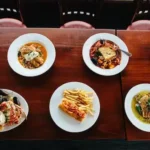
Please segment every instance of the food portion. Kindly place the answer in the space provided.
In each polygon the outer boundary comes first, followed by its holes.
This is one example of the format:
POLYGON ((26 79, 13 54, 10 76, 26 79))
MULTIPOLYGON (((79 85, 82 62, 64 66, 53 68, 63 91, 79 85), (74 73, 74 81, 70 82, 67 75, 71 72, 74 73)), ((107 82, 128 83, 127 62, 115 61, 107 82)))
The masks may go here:
POLYGON ((21 47, 18 53, 18 59, 22 66, 29 69, 34 69, 39 67, 43 65, 45 61, 47 56, 47 52, 44 46, 38 43, 28 43, 21 47))
POLYGON ((141 121, 145 123, 150 123, 150 92, 146 91, 143 91, 139 93, 133 97, 132 104, 132 110, 135 116, 141 121))
POLYGON ((121 53, 118 46, 114 43, 112 41, 106 40, 100 40, 98 41, 91 47, 90 52, 90 57, 92 62, 97 66, 103 69, 110 69, 114 68, 118 65, 120 64, 121 60, 121 53))
POLYGON ((83 90, 75 89, 77 90, 66 90, 63 92, 63 96, 61 104, 60 103, 59 108, 72 117, 79 121, 83 121, 87 114, 93 115, 94 112, 93 107, 93 99, 92 94, 94 93, 90 92, 87 92, 83 90))
POLYGON ((1 90, 0 91, 0 130, 4 130, 2 129, 6 126, 10 126, 16 124, 18 124, 19 123, 21 118, 24 117, 26 118, 26 116, 23 110, 20 105, 19 101, 18 101, 17 97, 14 97, 6 93, 1 90))

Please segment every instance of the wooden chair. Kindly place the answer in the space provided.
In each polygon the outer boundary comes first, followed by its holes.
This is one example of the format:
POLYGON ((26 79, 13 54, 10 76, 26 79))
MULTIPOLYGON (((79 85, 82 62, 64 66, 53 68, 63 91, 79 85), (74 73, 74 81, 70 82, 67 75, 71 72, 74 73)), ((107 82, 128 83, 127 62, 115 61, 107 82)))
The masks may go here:
POLYGON ((23 20, 20 9, 19 8, 19 2, 21 1, 17 0, 0 0, 0 27, 18 27, 25 28, 27 27, 23 24, 23 20))
POLYGON ((150 7, 149 0, 146 0, 146 2, 143 0, 137 0, 137 4, 136 4, 137 6, 133 17, 131 21, 131 25, 129 26, 128 26, 127 30, 150 30, 150 7))
POLYGON ((104 1, 102 0, 59 0, 60 14, 61 24, 61 28, 77 28, 94 29, 96 26, 96 22, 99 21, 100 13, 101 13, 101 9, 103 5, 104 1))

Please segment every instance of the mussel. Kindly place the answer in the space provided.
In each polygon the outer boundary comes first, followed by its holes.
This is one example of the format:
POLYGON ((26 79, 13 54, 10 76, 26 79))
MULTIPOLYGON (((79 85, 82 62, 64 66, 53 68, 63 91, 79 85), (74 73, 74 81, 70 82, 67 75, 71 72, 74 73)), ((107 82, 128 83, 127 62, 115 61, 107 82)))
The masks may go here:
POLYGON ((100 43, 103 44, 105 43, 105 40, 104 39, 100 39, 100 43))
POLYGON ((16 105, 20 105, 20 103, 17 98, 18 97, 13 97, 13 101, 16 105))
POLYGON ((0 91, 0 95, 5 96, 7 96, 6 92, 5 94, 1 89, 0 91))
POLYGON ((96 65, 97 65, 97 58, 93 57, 92 59, 91 57, 91 61, 96 65))

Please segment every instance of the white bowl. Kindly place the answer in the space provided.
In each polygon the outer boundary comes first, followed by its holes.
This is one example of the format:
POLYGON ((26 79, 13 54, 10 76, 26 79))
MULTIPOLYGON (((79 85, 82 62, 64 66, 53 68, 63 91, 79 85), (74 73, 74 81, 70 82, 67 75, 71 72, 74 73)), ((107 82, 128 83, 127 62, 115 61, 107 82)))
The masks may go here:
MULTIPOLYGON (((27 103, 25 99, 19 94, 13 91, 6 89, 0 89, 3 91, 8 94, 11 94, 13 96, 17 97, 17 98, 20 103, 20 105, 23 109, 26 115, 27 116, 28 116, 29 110, 28 104, 27 103)), ((25 120, 25 118, 21 118, 20 122, 17 124, 16 124, 9 126, 5 126, 3 130, 1 131, 0 132, 5 132, 13 129, 17 127, 22 124, 25 120)))
POLYGON ((125 111, 128 118, 133 125, 139 129, 146 132, 150 132, 150 124, 147 124, 142 122, 137 118, 136 117, 133 113, 131 106, 132 100, 135 95, 142 91, 150 91, 150 84, 140 84, 138 85, 137 85, 130 89, 126 96, 125 101, 125 111))
POLYGON ((55 48, 52 42, 46 37, 40 34, 34 33, 28 33, 30 34, 25 34, 19 37, 13 41, 9 48, 7 57, 8 61, 9 64, 12 69, 17 73, 23 76, 31 77, 40 75, 46 72, 53 64, 55 60, 56 55, 55 48), (29 69, 25 68, 19 63, 18 58, 18 52, 21 47, 27 43, 31 43, 29 42, 36 42, 41 44, 46 48, 47 52, 47 58, 43 65, 38 68, 34 69, 29 69))
POLYGON ((83 59, 85 63, 88 67, 90 69, 94 72, 100 75, 106 76, 110 76, 115 75, 119 73, 127 66, 129 59, 129 57, 125 54, 122 52, 121 53, 121 61, 120 65, 119 65, 112 69, 103 69, 94 65, 90 58, 90 49, 92 45, 96 42, 101 39, 104 39, 109 40, 113 42, 119 46, 119 48, 125 51, 128 51, 128 49, 126 45, 121 39, 116 36, 112 34, 104 33, 100 33, 96 34, 88 38, 84 44, 82 53, 83 57, 83 59))
POLYGON ((79 82, 71 82, 64 84, 60 86, 60 87, 56 89, 52 96, 50 100, 49 107, 50 114, 53 120, 57 126, 64 130, 68 132, 76 133, 78 132, 82 132, 88 129, 94 125, 99 116, 100 110, 100 104, 99 99, 97 95, 93 89, 87 85, 79 82), (63 91, 67 89, 82 89, 89 92, 93 92, 93 107, 95 111, 94 114, 94 116, 87 115, 87 117, 81 122, 78 121, 68 115, 58 108, 58 107, 62 100, 63 96, 63 91))

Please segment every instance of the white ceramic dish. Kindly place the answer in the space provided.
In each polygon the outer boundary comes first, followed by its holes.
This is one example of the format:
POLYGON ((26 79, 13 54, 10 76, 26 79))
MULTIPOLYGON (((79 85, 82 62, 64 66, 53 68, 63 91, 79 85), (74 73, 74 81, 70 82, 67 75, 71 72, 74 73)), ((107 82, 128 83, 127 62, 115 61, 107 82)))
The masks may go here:
POLYGON ((34 33, 28 33, 30 34, 25 34, 19 37, 13 41, 9 48, 7 57, 8 61, 9 64, 12 69, 17 73, 23 76, 31 77, 40 75, 44 73, 48 70, 50 69, 50 68, 53 64, 55 60, 56 54, 55 48, 52 42, 46 37, 40 34, 34 33), (46 48, 47 52, 47 58, 43 65, 41 67, 34 69, 29 69, 25 68, 19 63, 18 58, 18 52, 21 47, 26 44, 31 42, 36 42, 41 44, 46 48))
POLYGON ((78 132, 82 132, 88 129, 93 126, 97 119, 98 119, 100 111, 100 106, 99 99, 97 95, 92 88, 88 86, 85 84, 78 82, 70 82, 65 84, 64 84, 60 86, 60 87, 56 89, 51 98, 50 101, 49 107, 50 113, 51 116, 56 125, 62 129, 68 132, 72 132, 73 133, 78 132), (93 92, 93 96, 94 98, 93 103, 93 107, 95 111, 94 116, 87 115, 87 117, 81 122, 78 121, 68 115, 58 108, 58 105, 61 103, 63 95, 62 95, 64 90, 69 89, 78 89, 76 88, 81 89, 88 91, 93 92))
POLYGON ((101 39, 109 40, 113 42, 119 46, 119 48, 125 51, 128 51, 128 49, 126 45, 121 39, 116 36, 112 34, 104 33, 99 33, 97 34, 96 34, 88 38, 84 44, 82 52, 83 58, 83 59, 85 63, 88 67, 91 70, 96 73, 100 75, 106 76, 110 76, 115 75, 119 73, 127 66, 129 59, 129 57, 127 55, 122 52, 121 53, 121 64, 112 69, 103 69, 94 65, 90 58, 90 49, 92 45, 96 42, 101 39))
POLYGON ((134 115, 132 110, 131 105, 132 100, 135 95, 142 91, 150 91, 150 84, 141 84, 137 85, 130 89, 126 96, 125 101, 125 111, 128 118, 133 125, 139 129, 146 132, 150 132, 150 124, 148 124, 144 123, 137 119, 135 115, 134 115))
MULTIPOLYGON (((29 110, 28 104, 27 103, 25 99, 19 94, 13 91, 6 89, 1 89, 2 91, 8 94, 12 94, 10 95, 17 97, 19 102, 20 102, 20 105, 23 109, 26 115, 27 116, 28 116, 29 110)), ((20 122, 17 124, 16 124, 9 126, 5 126, 3 130, 1 131, 0 132, 5 132, 13 129, 17 127, 22 124, 25 120, 25 118, 21 118, 20 122)))

